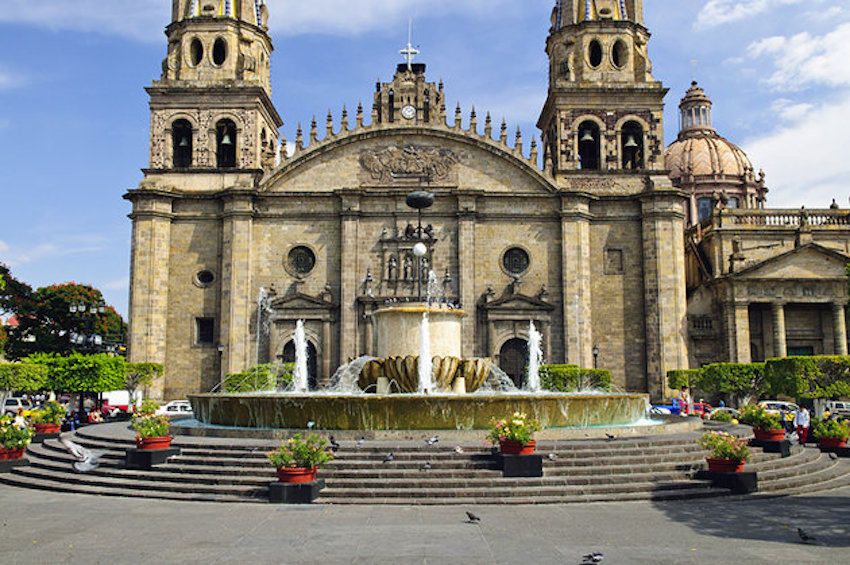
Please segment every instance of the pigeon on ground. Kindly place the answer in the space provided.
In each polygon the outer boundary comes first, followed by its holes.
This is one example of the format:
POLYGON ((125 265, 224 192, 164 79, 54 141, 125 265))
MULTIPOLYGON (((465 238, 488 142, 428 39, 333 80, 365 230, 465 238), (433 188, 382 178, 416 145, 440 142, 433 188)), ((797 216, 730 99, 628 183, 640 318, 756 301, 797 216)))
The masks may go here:
POLYGON ((336 453, 340 447, 340 445, 335 439, 333 435, 329 435, 329 442, 331 447, 330 450, 334 453, 336 453))
POLYGON ((83 473, 92 471, 98 468, 99 464, 99 460, 105 453, 105 451, 99 450, 92 451, 72 441, 61 437, 60 442, 72 456, 78 459, 71 465, 76 472, 83 473))
POLYGON ((430 462, 425 462, 420 470, 427 471, 431 469, 431 465, 430 462))
POLYGON ((548 455, 548 459, 553 461, 557 460, 558 457, 556 453, 551 453, 549 454, 548 455))
POLYGON ((593 552, 582 557, 584 564, 590 564, 601 563, 604 558, 603 554, 599 552, 593 552))
POLYGON ((829 451, 828 456, 831 460, 837 460, 838 458, 838 456, 834 453, 830 452, 829 451))
POLYGON ((439 441, 438 436, 439 435, 435 435, 425 441, 428 446, 432 446, 433 445, 439 441))
POLYGON ((812 541, 816 541, 816 538, 807 534, 804 530, 798 527, 797 532, 799 537, 803 543, 808 543, 812 541))
POLYGON ((394 459, 394 455, 391 451, 383 460, 383 463, 388 463, 393 461, 394 459))
POLYGON ((477 523, 481 521, 480 517, 472 513, 473 512, 466 511, 466 515, 468 519, 467 521, 470 523, 477 523))
POLYGON ((608 440, 612 440, 616 438, 616 436, 612 434, 609 433, 605 433, 606 437, 608 440))
POLYGON ((454 452, 460 454, 464 452, 463 448, 461 446, 457 446, 454 448, 454 452))
POLYGON ((366 441, 365 436, 361 436, 361 438, 360 439, 356 441, 356 447, 358 448, 362 446, 365 442, 366 441))

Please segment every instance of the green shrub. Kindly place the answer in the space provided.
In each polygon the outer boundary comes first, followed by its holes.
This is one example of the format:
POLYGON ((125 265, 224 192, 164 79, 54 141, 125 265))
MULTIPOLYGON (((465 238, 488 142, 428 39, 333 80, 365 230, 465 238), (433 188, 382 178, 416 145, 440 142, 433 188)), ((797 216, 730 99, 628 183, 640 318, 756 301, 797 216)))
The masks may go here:
POLYGON ((91 392, 103 392, 123 389, 125 385, 125 361, 123 357, 104 354, 84 355, 76 353, 66 356, 40 353, 29 356, 26 361, 45 365, 48 369, 46 388, 55 391, 74 392, 78 391, 91 392))
POLYGON ((769 413, 761 406, 749 404, 742 407, 739 421, 761 430, 778 430, 783 428, 779 415, 769 413))
POLYGON ((252 367, 241 372, 227 375, 224 384, 224 391, 230 393, 247 392, 270 391, 286 388, 293 381, 294 363, 286 363, 284 364, 263 364, 252 367))
POLYGON ((139 437, 143 438, 156 437, 164 437, 169 435, 170 425, 170 421, 167 415, 138 415, 134 417, 132 426, 139 437))
POLYGON ((66 408, 59 403, 54 401, 49 401, 42 407, 31 412, 30 419, 33 424, 37 423, 42 424, 61 424, 66 414, 66 408))
POLYGON ((559 365, 542 365, 539 369, 541 387, 545 390, 564 392, 574 392, 588 389, 606 391, 610 391, 612 379, 610 371, 602 369, 588 369, 580 368, 576 365, 563 364, 559 365))
POLYGON ((846 396, 850 396, 850 356, 794 356, 785 358, 771 359, 767 361, 765 371, 770 390, 773 395, 778 395, 782 394, 797 398, 834 398, 846 396))
POLYGON ((667 372, 668 388, 676 390, 679 390, 684 387, 693 388, 699 387, 701 371, 700 369, 685 369, 683 370, 671 370, 667 372))
POLYGON ((732 413, 723 410, 715 412, 711 415, 710 420, 718 422, 731 423, 733 419, 732 413))
POLYGON ((291 438, 284 441, 280 447, 266 454, 269 463, 276 468, 302 468, 323 467, 334 458, 334 454, 328 449, 328 441, 317 434, 311 434, 302 439, 302 434, 296 434, 291 438))
POLYGON ((816 439, 829 438, 838 438, 846 440, 850 437, 850 427, 846 423, 835 420, 824 420, 815 425, 813 434, 816 439))
POLYGON ((25 447, 29 445, 34 435, 33 431, 28 425, 21 426, 14 423, 14 418, 8 415, 0 416, 0 446, 13 449, 25 447))
POLYGON ((765 375, 765 363, 715 363, 704 366, 700 371, 699 387, 707 393, 712 395, 719 394, 727 394, 736 396, 745 403, 751 399, 760 397, 766 390, 765 375))
POLYGON ((35 392, 47 388, 48 378, 48 367, 37 363, 0 363, 0 390, 31 392, 35 392))

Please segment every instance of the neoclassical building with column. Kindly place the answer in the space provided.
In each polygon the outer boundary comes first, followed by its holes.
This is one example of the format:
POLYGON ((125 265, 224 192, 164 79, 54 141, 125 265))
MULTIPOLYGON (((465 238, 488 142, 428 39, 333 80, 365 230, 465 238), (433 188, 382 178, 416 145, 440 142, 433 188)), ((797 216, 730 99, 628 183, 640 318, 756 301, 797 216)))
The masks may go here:
POLYGON ((800 225, 780 224, 763 205, 766 188, 742 153, 716 160, 724 145, 710 126, 710 100, 692 91, 682 135, 664 155, 663 114, 666 89, 652 74, 641 0, 556 1, 544 47, 549 61, 547 96, 538 121, 539 134, 529 140, 483 112, 446 107, 448 85, 428 79, 425 64, 408 57, 392 70, 392 79, 364 89, 371 102, 298 128, 292 153, 278 133, 283 120, 271 99, 269 13, 263 0, 174 0, 162 76, 149 87, 151 123, 149 161, 143 181, 124 196, 133 204, 129 358, 164 363, 165 373, 149 392, 168 399, 214 388, 225 376, 256 364, 292 360, 295 323, 303 319, 308 343, 311 387, 325 387, 336 367, 354 357, 376 353, 372 315, 384 305, 416 300, 429 270, 437 276, 432 293, 464 311, 461 351, 465 357, 489 357, 521 385, 530 320, 542 331, 545 360, 608 368, 618 388, 664 396, 666 371, 713 360, 754 358, 779 351, 779 334, 788 353, 813 334, 814 318, 832 317, 813 352, 841 349, 846 291, 840 278, 849 240, 846 212, 812 210, 804 223, 796 212, 785 214, 800 225), (419 216, 406 203, 407 194, 418 189, 433 192, 436 201, 419 216), (678 155, 691 160, 677 169, 673 157, 678 143, 688 144, 678 155), (779 315, 772 312, 772 291, 783 305, 779 315), (412 253, 417 243, 425 245, 424 258, 412 253), (783 321, 785 330, 774 332, 774 319, 783 321))

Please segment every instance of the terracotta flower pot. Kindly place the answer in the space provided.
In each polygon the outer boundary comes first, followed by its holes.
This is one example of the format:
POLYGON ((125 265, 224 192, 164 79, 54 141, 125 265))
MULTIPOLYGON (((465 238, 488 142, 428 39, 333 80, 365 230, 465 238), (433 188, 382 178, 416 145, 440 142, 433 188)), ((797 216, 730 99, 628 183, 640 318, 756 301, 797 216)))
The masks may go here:
POLYGON ((311 467, 307 468, 277 468, 278 481, 286 483, 302 483, 311 482, 316 480, 317 467, 311 467))
POLYGON ((536 444, 536 440, 531 440, 524 445, 518 441, 508 440, 502 440, 500 443, 500 451, 502 454, 517 455, 529 455, 535 453, 536 444))
POLYGON ((60 425, 55 423, 34 423, 35 432, 39 434, 45 434, 58 433, 60 430, 60 425))
POLYGON ((743 471, 745 461, 741 461, 729 459, 706 458, 708 465, 708 470, 714 472, 739 472, 743 471))
POLYGON ((0 460, 8 460, 21 459, 23 456, 26 448, 24 447, 16 448, 0 447, 0 460))
POLYGON ((170 436, 148 437, 143 438, 139 437, 136 439, 137 449, 150 450, 165 449, 169 448, 173 437, 169 435, 170 436))
POLYGON ((771 430, 762 430, 757 428, 753 428, 754 437, 758 440, 769 441, 779 441, 784 439, 785 435, 785 429, 771 430))
POLYGON ((837 437, 823 437, 818 439, 818 445, 823 447, 832 448, 844 447, 848 441, 846 439, 837 437))

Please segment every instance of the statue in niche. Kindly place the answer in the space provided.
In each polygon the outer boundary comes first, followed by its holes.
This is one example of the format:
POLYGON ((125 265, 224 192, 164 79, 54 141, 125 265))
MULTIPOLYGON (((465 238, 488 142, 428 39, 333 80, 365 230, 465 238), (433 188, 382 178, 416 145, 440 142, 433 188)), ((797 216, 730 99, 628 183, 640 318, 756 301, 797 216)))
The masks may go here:
POLYGON ((403 280, 407 281, 411 279, 411 275, 412 261, 409 255, 405 257, 403 264, 403 280))
POLYGON ((391 255, 388 261, 387 276, 388 280, 394 280, 397 278, 398 266, 398 262, 395 256, 391 255))
POLYGON ((405 229, 405 234, 404 234, 406 239, 414 239, 416 235, 416 229, 412 224, 408 223, 405 229))
POLYGON ((433 224, 429 224, 423 229, 424 233, 428 240, 429 239, 433 239, 434 235, 434 229, 432 225, 433 224))

